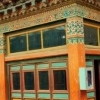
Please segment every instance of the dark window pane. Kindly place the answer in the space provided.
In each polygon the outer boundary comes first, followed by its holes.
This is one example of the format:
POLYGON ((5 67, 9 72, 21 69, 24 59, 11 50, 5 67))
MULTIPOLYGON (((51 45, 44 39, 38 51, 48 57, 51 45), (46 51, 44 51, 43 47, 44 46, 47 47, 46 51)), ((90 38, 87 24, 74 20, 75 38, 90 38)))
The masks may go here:
POLYGON ((13 83, 13 90, 20 90, 20 73, 12 73, 13 83))
POLYGON ((32 72, 24 72, 24 75, 25 87, 26 90, 34 90, 34 73, 32 72))
POLYGON ((64 70, 55 70, 54 72, 53 70, 54 78, 54 89, 57 90, 66 90, 67 89, 66 84, 66 71, 64 70))
POLYGON ((66 43, 66 38, 65 31, 65 27, 64 26, 60 26, 55 28, 44 30, 43 33, 43 44, 44 48, 52 47, 56 46, 65 45, 66 43))
POLYGON ((98 46, 96 45, 98 45, 98 41, 97 28, 85 25, 84 28, 84 34, 85 44, 90 45, 98 46))
POLYGON ((39 84, 40 90, 48 90, 49 88, 49 82, 48 75, 48 71, 39 71, 39 84))
POLYGON ((12 53, 17 52, 26 51, 27 50, 26 41, 26 35, 19 35, 21 36, 16 36, 10 37, 10 52, 12 53))
POLYGON ((41 47, 41 36, 40 32, 33 32, 35 33, 31 33, 28 35, 29 45, 29 50, 31 50, 40 49, 41 47))

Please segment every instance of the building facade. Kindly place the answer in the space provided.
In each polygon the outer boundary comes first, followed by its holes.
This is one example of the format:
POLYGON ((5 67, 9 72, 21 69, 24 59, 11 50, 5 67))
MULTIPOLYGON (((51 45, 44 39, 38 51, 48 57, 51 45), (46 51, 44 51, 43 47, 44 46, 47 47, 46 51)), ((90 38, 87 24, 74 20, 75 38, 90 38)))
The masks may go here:
POLYGON ((100 100, 100 1, 94 0, 4 0, 0 2, 0 100, 100 100))

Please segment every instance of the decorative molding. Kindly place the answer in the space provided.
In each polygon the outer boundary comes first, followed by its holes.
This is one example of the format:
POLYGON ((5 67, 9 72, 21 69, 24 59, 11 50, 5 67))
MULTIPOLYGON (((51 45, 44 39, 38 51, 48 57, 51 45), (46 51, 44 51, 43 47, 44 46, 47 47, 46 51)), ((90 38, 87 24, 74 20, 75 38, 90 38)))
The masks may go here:
POLYGON ((75 44, 79 43, 84 44, 84 38, 82 37, 75 37, 71 38, 68 38, 68 44, 75 44))
POLYGON ((54 10, 49 11, 35 15, 34 15, 20 19, 18 19, 14 21, 6 23, 0 25, 0 33, 4 33, 18 30, 31 27, 38 25, 39 25, 51 22, 56 21, 63 19, 70 18, 68 17, 80 16, 80 17, 89 19, 100 22, 100 12, 96 10, 91 9, 84 6, 79 5, 75 3, 76 4, 73 4, 66 6, 58 8, 54 10))
POLYGON ((84 43, 84 31, 83 18, 79 17, 72 17, 67 19, 67 24, 66 22, 67 26, 66 24, 67 28, 67 34, 68 44, 73 44, 80 43, 84 43))
POLYGON ((68 18, 67 21, 67 33, 68 35, 75 34, 83 34, 84 32, 83 26, 84 28, 83 23, 83 19, 79 17, 71 17, 73 18, 68 18))
POLYGON ((5 53, 6 41, 5 37, 2 33, 0 36, 0 53, 5 53))

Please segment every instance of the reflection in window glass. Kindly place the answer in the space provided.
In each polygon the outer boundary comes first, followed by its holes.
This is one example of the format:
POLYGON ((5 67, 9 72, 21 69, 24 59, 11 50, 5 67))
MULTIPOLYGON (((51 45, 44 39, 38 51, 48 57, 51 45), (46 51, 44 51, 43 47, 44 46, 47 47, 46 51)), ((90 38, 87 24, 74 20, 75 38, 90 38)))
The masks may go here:
POLYGON ((13 90, 20 90, 20 73, 19 72, 17 73, 12 73, 13 85, 13 90))
POLYGON ((66 71, 64 70, 55 70, 53 71, 54 79, 54 89, 57 90, 66 90, 67 89, 66 84, 66 71))
POLYGON ((49 82, 48 75, 48 71, 39 71, 39 84, 40 90, 48 90, 49 88, 49 82))
POLYGON ((9 39, 10 43, 10 53, 18 52, 22 51, 26 51, 27 50, 26 41, 26 35, 19 35, 21 36, 16 36, 10 37, 10 41, 9 39))
POLYGON ((34 90, 34 73, 32 72, 24 72, 24 76, 25 86, 25 90, 34 90))
POLYGON ((41 47, 41 36, 40 32, 33 32, 35 33, 31 33, 28 35, 29 45, 29 50, 31 50, 40 49, 41 47))
POLYGON ((90 45, 92 45, 97 46, 98 44, 98 39, 97 28, 85 25, 84 28, 84 34, 85 44, 90 45))
POLYGON ((65 45, 66 43, 66 39, 65 30, 65 26, 59 26, 59 27, 48 29, 43 31, 43 44, 44 48, 52 47, 56 46, 65 45))

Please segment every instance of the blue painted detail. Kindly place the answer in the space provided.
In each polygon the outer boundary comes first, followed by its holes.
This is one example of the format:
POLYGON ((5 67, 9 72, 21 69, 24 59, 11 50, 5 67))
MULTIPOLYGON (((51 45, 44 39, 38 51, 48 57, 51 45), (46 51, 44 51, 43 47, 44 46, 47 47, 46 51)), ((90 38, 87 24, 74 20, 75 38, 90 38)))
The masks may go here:
POLYGON ((89 66, 92 67, 93 66, 93 62, 91 61, 86 61, 86 66, 89 67, 89 66))
POLYGON ((80 89, 83 90, 87 90, 86 75, 86 68, 81 68, 79 69, 79 73, 80 85, 80 89))
POLYGON ((11 71, 16 71, 20 70, 20 66, 12 66, 11 69, 11 71))
POLYGON ((38 64, 37 67, 38 69, 45 68, 49 68, 49 64, 38 64))
POLYGON ((12 97, 15 98, 13 97, 17 98, 21 98, 21 93, 12 93, 12 97))
POLYGON ((88 92, 87 95, 88 98, 93 97, 95 97, 95 92, 88 92))
POLYGON ((43 98, 50 99, 50 94, 48 93, 39 93, 38 96, 38 98, 43 98))
POLYGON ((30 70, 35 69, 35 65, 25 65, 27 66, 23 66, 23 70, 30 70))
POLYGON ((53 63, 52 64, 52 68, 57 68, 62 67, 60 68, 65 67, 67 66, 67 63, 65 62, 55 62, 53 63))
POLYGON ((32 93, 24 93, 23 96, 24 94, 24 98, 36 98, 36 94, 32 93))
POLYGON ((63 94, 59 93, 61 94, 53 94, 53 99, 68 99, 68 94, 63 94))

